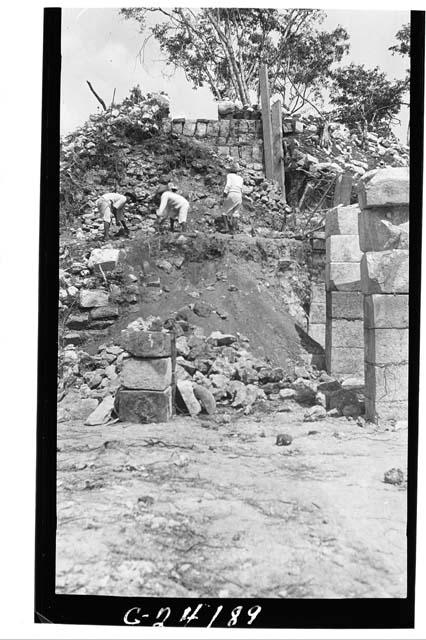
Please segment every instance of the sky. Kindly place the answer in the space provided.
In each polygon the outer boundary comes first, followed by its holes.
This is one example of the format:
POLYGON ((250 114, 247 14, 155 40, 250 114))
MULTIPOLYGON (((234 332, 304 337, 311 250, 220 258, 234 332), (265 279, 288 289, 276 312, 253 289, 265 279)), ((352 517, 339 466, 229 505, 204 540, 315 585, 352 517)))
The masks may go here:
MULTIPOLYGON (((138 57, 144 37, 138 30, 138 25, 119 16, 118 9, 62 9, 62 67, 61 90, 61 133, 66 134, 84 122, 90 114, 101 108, 86 84, 86 80, 90 81, 97 93, 109 104, 115 88, 115 101, 120 102, 134 85, 139 84, 143 92, 167 91, 170 97, 172 117, 203 118, 217 119, 217 107, 208 88, 194 90, 181 69, 170 76, 171 68, 166 66, 156 41, 152 38, 145 48, 145 58, 142 62, 138 57)), ((321 28, 332 29, 339 24, 346 28, 350 37, 351 52, 341 61, 345 66, 352 62, 370 67, 378 66, 392 78, 403 78, 408 64, 408 59, 392 55, 388 47, 395 43, 395 34, 403 24, 409 22, 409 11, 375 11, 327 10, 327 17, 321 28)), ((400 115, 401 125, 394 128, 395 133, 405 142, 408 120, 408 109, 404 107, 400 115)))

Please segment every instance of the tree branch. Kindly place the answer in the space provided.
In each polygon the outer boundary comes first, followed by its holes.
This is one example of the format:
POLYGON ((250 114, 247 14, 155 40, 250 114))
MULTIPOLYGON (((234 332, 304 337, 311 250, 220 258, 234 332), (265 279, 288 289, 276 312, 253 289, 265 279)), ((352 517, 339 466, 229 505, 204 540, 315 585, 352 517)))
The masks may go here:
POLYGON ((89 81, 86 81, 89 87, 89 88, 96 98, 100 103, 105 111, 107 108, 105 103, 102 99, 96 92, 89 81))

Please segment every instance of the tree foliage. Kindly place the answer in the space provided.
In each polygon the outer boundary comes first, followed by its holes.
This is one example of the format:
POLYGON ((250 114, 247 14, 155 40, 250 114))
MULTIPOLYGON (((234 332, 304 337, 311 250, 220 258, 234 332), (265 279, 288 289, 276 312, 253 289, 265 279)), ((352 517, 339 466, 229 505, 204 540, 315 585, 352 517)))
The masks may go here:
POLYGON ((270 9, 206 8, 195 10, 187 8, 163 9, 130 8, 120 10, 123 17, 136 21, 145 37, 145 44, 152 35, 156 37, 168 64, 182 69, 195 88, 208 85, 217 100, 227 98, 238 99, 245 105, 251 101, 251 94, 258 91, 259 66, 262 62, 268 65, 272 93, 280 93, 288 110, 293 114, 313 98, 318 98, 327 81, 331 65, 339 61, 348 49, 348 34, 341 26, 332 31, 321 31, 319 27, 325 16, 323 11, 303 9, 270 9), (149 13, 157 14, 154 23, 147 19, 149 13))
POLYGON ((399 42, 395 45, 389 47, 389 50, 402 56, 410 56, 411 50, 411 41, 410 24, 406 24, 394 35, 399 42))
POLYGON ((380 71, 378 66, 368 70, 362 65, 352 64, 346 67, 342 67, 334 71, 330 97, 331 101, 337 108, 337 116, 340 121, 346 124, 352 129, 358 129, 364 133, 373 127, 378 131, 388 132, 392 122, 396 120, 396 116, 400 110, 406 86, 405 80, 390 80, 385 73, 380 71))

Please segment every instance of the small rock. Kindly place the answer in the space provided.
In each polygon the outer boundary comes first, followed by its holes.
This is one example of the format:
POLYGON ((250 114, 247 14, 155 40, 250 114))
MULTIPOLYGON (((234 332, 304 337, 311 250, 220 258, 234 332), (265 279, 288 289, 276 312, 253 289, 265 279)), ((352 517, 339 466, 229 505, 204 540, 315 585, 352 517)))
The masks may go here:
POLYGON ((209 317, 213 311, 213 309, 211 305, 205 302, 201 301, 194 303, 193 311, 195 314, 201 317, 209 317))
POLYGON ((194 394, 196 398, 199 402, 203 410, 210 415, 216 413, 216 403, 215 399, 213 395, 209 390, 202 386, 194 383, 193 390, 194 394))
POLYGON ((323 406, 319 405, 317 405, 307 410, 307 411, 304 416, 304 422, 311 422, 324 419, 325 418, 327 414, 326 410, 323 406))
POLYGON ((190 347, 189 347, 187 339, 185 336, 182 336, 176 339, 176 351, 178 356, 182 356, 185 358, 189 355, 190 351, 190 347))
POLYGON ((197 415, 202 411, 201 406, 194 394, 192 382, 188 380, 177 380, 177 389, 183 401, 183 402, 191 416, 197 415))
POLYGON ((297 392, 293 389, 285 388, 286 389, 282 389, 279 391, 279 395, 282 399, 286 399, 293 398, 296 396, 297 392))
POLYGON ((279 446, 287 446, 291 444, 293 440, 292 436, 284 433, 282 434, 277 435, 276 440, 276 445, 279 446))
POLYGON ((99 425, 106 423, 110 419, 114 404, 114 399, 111 395, 107 395, 97 407, 89 416, 85 422, 85 424, 90 426, 99 425))
POLYGON ((403 484, 404 480, 404 474, 400 468, 393 468, 384 473, 384 482, 390 484, 396 485, 400 485, 403 484))

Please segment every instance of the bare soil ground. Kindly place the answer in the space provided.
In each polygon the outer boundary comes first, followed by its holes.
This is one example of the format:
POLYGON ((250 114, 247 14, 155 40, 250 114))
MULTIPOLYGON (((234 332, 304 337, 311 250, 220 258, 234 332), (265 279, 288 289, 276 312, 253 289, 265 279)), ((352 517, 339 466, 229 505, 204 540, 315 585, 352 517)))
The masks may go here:
POLYGON ((394 466, 406 470, 407 432, 366 430, 343 418, 303 424, 303 410, 295 404, 291 412, 235 417, 228 424, 218 415, 215 419, 178 417, 168 424, 135 425, 122 423, 90 428, 77 421, 58 424, 57 531, 57 593, 125 596, 338 598, 405 597, 406 571, 406 488, 383 483, 383 473, 394 466), (275 446, 276 436, 284 431, 294 437, 291 446, 275 446))

